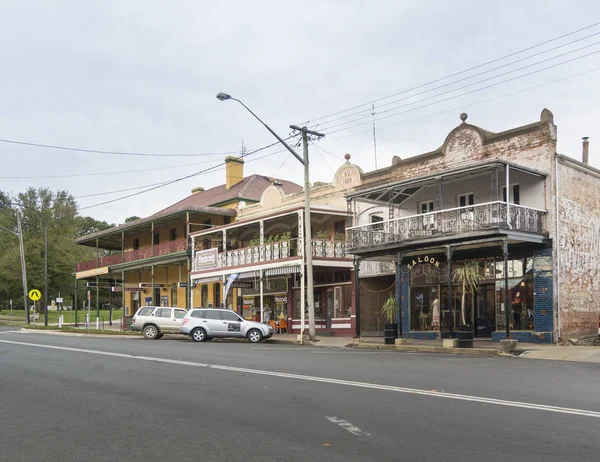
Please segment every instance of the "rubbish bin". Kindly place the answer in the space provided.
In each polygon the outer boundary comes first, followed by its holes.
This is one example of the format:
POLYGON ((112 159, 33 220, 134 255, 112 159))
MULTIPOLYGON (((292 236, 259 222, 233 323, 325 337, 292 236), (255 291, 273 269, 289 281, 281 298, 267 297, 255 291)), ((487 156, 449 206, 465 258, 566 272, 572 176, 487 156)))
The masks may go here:
POLYGON ((391 344, 391 345, 395 344, 395 339, 397 338, 398 332, 397 328, 397 324, 393 323, 387 323, 385 324, 384 335, 384 342, 387 346, 387 344, 391 344))
POLYGON ((123 322, 122 327, 123 331, 131 331, 131 328, 133 316, 123 316, 122 321, 123 319, 123 322))
POLYGON ((467 324, 463 324, 458 326, 458 348, 473 348, 473 339, 474 335, 472 326, 467 324))

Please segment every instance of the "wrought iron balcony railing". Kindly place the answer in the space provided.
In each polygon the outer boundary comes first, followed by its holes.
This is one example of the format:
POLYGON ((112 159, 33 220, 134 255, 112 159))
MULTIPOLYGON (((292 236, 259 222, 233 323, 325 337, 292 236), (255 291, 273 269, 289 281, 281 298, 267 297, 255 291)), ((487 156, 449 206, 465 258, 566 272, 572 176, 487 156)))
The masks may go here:
POLYGON ((398 218, 385 221, 352 227, 348 229, 348 247, 350 252, 367 247, 375 247, 380 245, 405 241, 424 239, 437 236, 459 234, 482 230, 499 229, 512 229, 537 233, 543 233, 545 211, 513 204, 508 205, 510 221, 507 221, 507 202, 493 202, 398 218))
MULTIPOLYGON (((270 262, 283 259, 302 256, 303 252, 298 239, 286 240, 220 252, 217 259, 217 268, 223 268, 270 262)), ((349 258, 346 253, 346 242, 337 240, 333 241, 316 238, 312 240, 312 250, 313 257, 322 258, 349 258)), ((192 265, 195 272, 195 260, 192 265)))

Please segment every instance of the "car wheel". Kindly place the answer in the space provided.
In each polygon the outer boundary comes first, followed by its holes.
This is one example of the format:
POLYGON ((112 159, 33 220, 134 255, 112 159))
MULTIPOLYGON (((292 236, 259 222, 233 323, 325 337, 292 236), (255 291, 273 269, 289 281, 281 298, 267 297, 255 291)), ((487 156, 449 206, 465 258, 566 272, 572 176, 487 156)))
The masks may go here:
POLYGON ((262 341, 263 337, 262 333, 257 329, 253 329, 248 332, 247 336, 248 340, 252 343, 258 343, 262 341))
POLYGON ((206 331, 202 328, 197 328, 192 331, 190 335, 191 339, 195 342, 203 342, 207 340, 207 338, 206 331))
POLYGON ((164 333, 159 333, 159 336, 158 334, 157 339, 161 339, 164 335, 164 333))
POLYGON ((150 326, 146 326, 143 330, 143 334, 146 339, 152 340, 157 338, 159 334, 158 328, 157 327, 153 325, 148 325, 150 326))

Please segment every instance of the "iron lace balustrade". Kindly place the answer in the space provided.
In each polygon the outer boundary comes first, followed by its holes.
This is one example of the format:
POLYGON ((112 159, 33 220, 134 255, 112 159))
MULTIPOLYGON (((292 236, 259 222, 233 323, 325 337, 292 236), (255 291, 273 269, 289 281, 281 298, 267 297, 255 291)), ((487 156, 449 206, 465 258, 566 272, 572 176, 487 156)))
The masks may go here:
POLYGON ((349 249, 378 246, 383 244, 422 239, 438 236, 458 234, 482 230, 499 229, 510 229, 538 233, 543 233, 545 211, 513 204, 509 204, 510 223, 507 222, 507 205, 504 201, 493 202, 397 218, 391 220, 352 227, 348 229, 349 249))

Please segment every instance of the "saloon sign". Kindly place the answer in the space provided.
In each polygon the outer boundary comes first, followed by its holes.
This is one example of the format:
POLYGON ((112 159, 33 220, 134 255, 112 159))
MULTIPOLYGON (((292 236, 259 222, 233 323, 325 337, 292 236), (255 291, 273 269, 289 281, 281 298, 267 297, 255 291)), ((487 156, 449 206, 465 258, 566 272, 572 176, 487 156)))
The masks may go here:
POLYGON ((195 270, 197 271, 205 269, 214 268, 217 266, 217 262, 218 250, 217 248, 210 249, 201 251, 196 251, 195 256, 195 270))
POLYGON ((429 256, 425 256, 423 257, 419 257, 415 260, 414 258, 411 263, 407 265, 408 269, 410 270, 415 266, 418 264, 423 263, 428 263, 435 266, 435 267, 439 267, 440 262, 434 258, 429 256))

